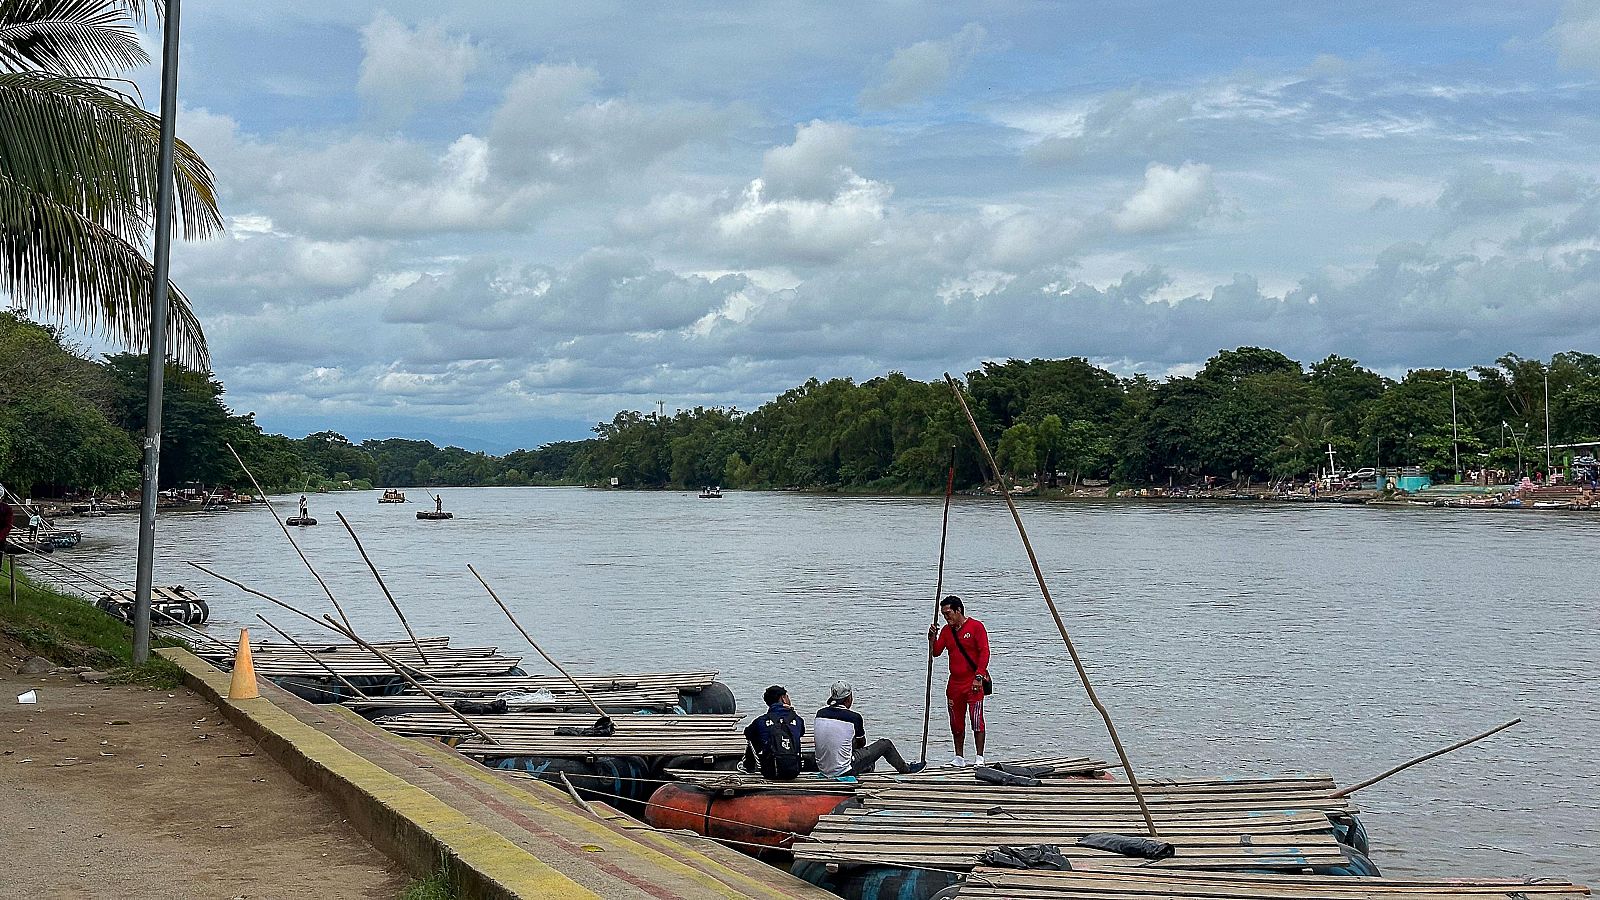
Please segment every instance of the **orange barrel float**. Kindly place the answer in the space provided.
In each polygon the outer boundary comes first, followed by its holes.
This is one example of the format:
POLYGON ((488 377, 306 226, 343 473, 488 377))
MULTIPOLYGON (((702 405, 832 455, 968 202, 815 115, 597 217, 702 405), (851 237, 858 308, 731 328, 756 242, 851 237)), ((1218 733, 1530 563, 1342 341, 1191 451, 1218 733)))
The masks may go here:
POLYGON ((772 854, 787 853, 795 834, 806 835, 814 829, 820 817, 830 812, 854 795, 854 786, 841 784, 839 791, 761 786, 751 789, 729 788, 708 788, 681 782, 670 782, 655 790, 646 805, 645 818, 650 825, 664 829, 685 829, 711 838, 725 840, 741 851, 757 856, 772 854))

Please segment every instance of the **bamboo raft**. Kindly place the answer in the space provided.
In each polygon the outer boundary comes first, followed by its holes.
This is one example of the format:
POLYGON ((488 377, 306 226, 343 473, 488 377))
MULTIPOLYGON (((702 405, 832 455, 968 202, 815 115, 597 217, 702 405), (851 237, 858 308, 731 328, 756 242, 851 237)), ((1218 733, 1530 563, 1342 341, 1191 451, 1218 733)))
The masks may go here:
POLYGON ((1151 866, 1165 868, 1302 870, 1343 865, 1345 858, 1328 815, 1356 812, 1349 800, 1329 798, 1335 785, 1327 778, 1220 781, 1146 781, 1145 796, 1162 838, 1177 847, 1177 856, 1157 863, 1068 845, 1090 833, 1142 834, 1143 818, 1127 783, 1057 779, 1037 787, 1006 787, 969 781, 964 785, 905 778, 858 794, 861 807, 823 816, 812 834, 814 842, 795 846, 795 859, 842 865, 904 865, 962 871, 973 867, 982 853, 1003 845, 1058 844, 1075 866, 1101 867, 1151 866))
MULTIPOLYGON (((616 732, 609 737, 554 735, 555 722, 585 726, 595 723, 593 714, 526 714, 540 716, 539 725, 504 725, 505 716, 468 716, 496 742, 491 744, 476 737, 456 745, 459 752, 471 757, 545 756, 588 759, 605 756, 695 756, 710 760, 739 758, 745 753, 746 741, 738 726, 739 715, 722 715, 620 716, 612 719, 616 732)), ((461 729, 460 721, 444 715, 436 717, 440 726, 461 729), (448 719, 454 726, 443 724, 448 719)), ((808 733, 802 741, 802 752, 813 752, 812 737, 808 733)))
MULTIPOLYGON (((588 692, 667 689, 690 692, 698 691, 715 681, 718 672, 707 672, 577 675, 572 678, 588 692)), ((509 690, 533 691, 543 689, 558 692, 572 691, 572 682, 560 675, 516 675, 495 677, 449 676, 429 684, 430 690, 447 691, 460 696, 490 695, 509 690)))
MULTIPOLYGON (((668 711, 678 704, 680 697, 678 690, 667 688, 644 690, 590 691, 590 697, 608 711, 627 712, 646 709, 668 711)), ((440 707, 432 699, 418 694, 402 694, 367 700, 346 700, 343 705, 358 712, 392 711, 396 713, 437 711, 440 707)), ((589 698, 573 691, 548 691, 550 699, 528 699, 508 700, 508 709, 512 711, 563 711, 590 708, 589 698)), ((436 682, 430 682, 428 687, 446 700, 467 699, 482 701, 493 699, 493 695, 479 694, 461 694, 436 682)), ((524 698, 528 692, 510 688, 524 698)))
POLYGON ((958 892, 962 900, 1212 900, 1452 900, 1463 897, 1514 900, 1574 900, 1591 895, 1587 886, 1558 881, 1396 879, 1337 876, 1251 875, 1151 869, 1135 873, 1115 871, 1024 871, 983 867, 975 870, 958 892))
MULTIPOLYGON (((530 737, 555 736, 556 729, 566 727, 582 728, 595 724, 597 716, 592 710, 588 712, 510 712, 502 714, 469 714, 465 717, 496 740, 514 741, 530 737)), ((669 733, 680 734, 719 734, 731 732, 741 718, 738 714, 713 715, 659 715, 643 714, 612 717, 618 735, 669 733)), ((473 733, 461 720, 441 711, 435 706, 433 711, 409 713, 378 718, 376 724, 396 734, 413 737, 443 737, 473 733)))
MULTIPOLYGON (((299 677, 320 679, 327 677, 329 669, 344 677, 395 676, 390 665, 369 651, 350 644, 307 644, 303 650, 292 645, 264 642, 252 647, 252 661, 259 676, 270 678, 299 677), (321 664, 309 658, 304 650, 309 650, 321 664)), ((501 655, 497 648, 456 648, 447 646, 447 639, 422 643, 421 651, 409 642, 394 642, 374 645, 405 667, 434 679, 507 675, 520 664, 522 658, 501 655)), ((215 647, 203 655, 226 666, 231 660, 231 652, 215 647)))
MULTIPOLYGON (((711 790, 745 792, 765 789, 817 791, 827 793, 844 793, 867 794, 890 786, 908 783, 971 786, 974 782, 972 769, 930 768, 916 774, 899 774, 891 771, 868 773, 845 779, 824 776, 819 773, 804 773, 798 780, 786 782, 771 782, 758 775, 735 772, 669 768, 665 771, 666 777, 711 790)), ((1080 778, 1097 776, 1106 770, 1107 762, 1088 758, 1052 756, 1005 761, 1006 764, 1033 767, 1049 767, 1053 770, 1043 778, 1080 778)))

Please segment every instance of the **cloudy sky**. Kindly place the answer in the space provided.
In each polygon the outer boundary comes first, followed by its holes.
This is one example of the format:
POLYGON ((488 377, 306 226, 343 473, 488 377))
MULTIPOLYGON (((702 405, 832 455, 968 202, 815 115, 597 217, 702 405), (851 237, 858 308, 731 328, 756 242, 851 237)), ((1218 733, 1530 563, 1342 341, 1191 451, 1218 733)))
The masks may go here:
MULTIPOLYGON (((496 451, 583 435, 623 408, 755 405, 811 376, 866 378, 896 369, 922 379, 1007 357, 1083 355, 1120 373, 1185 373, 1223 346, 1272 345, 1307 363, 1336 352, 1389 373, 1600 346, 1600 2, 1256 2, 702 3, 262 1, 185 7, 180 132, 216 169, 229 228, 224 238, 175 248, 174 277, 194 299, 232 406, 289 435, 331 427, 353 437, 418 436, 496 451)), ((153 105, 156 73, 142 81, 153 105)))

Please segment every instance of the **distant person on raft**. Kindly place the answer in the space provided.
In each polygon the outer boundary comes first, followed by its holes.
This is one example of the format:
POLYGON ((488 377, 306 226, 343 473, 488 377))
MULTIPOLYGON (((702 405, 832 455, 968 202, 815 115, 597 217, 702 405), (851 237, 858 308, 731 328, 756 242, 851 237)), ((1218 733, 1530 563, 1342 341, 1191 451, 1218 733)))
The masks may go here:
POLYGON ((746 752, 739 766, 740 771, 760 774, 768 780, 791 781, 798 777, 801 764, 800 744, 805 731, 804 720, 794 711, 787 690, 782 685, 771 685, 762 695, 768 709, 745 728, 746 752))
POLYGON ((854 697, 852 685, 844 681, 836 681, 831 688, 828 705, 817 712, 813 723, 816 762, 821 775, 835 778, 858 775, 872 771, 879 760, 887 760, 897 773, 906 774, 918 772, 925 767, 924 763, 907 764, 890 739, 882 738, 868 744, 865 735, 864 720, 860 714, 852 710, 854 697))
POLYGON ((928 632, 930 657, 936 657, 948 650, 950 671, 946 692, 950 724, 954 742, 954 755, 949 765, 955 767, 965 766, 965 723, 970 720, 975 744, 974 766, 984 766, 985 730, 983 703, 989 678, 990 647, 986 630, 980 621, 965 614, 963 600, 951 594, 940 601, 940 612, 946 623, 942 629, 931 624, 928 632))

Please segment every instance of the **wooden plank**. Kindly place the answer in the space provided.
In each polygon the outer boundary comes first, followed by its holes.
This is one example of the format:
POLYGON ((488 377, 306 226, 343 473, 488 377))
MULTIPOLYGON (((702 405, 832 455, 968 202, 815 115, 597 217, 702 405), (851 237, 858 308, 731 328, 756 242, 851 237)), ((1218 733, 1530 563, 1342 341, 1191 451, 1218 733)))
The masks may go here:
POLYGON ((1589 897, 1589 888, 1567 882, 1464 879, 1403 879, 1336 876, 1258 875, 1150 868, 1137 871, 1020 871, 983 867, 974 871, 960 891, 961 898, 1010 898, 1014 900, 1449 900, 1461 897, 1556 900, 1589 897))

